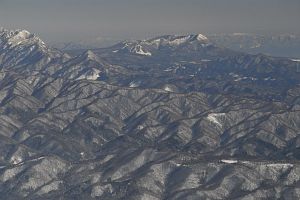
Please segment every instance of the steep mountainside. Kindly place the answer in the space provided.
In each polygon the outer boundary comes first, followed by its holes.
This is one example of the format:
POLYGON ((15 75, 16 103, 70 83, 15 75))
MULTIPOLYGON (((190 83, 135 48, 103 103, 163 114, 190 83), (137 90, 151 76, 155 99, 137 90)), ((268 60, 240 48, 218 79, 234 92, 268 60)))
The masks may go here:
POLYGON ((50 48, 35 35, 23 30, 11 31, 1 30, 0 41, 0 199, 173 199, 300 199, 300 134, 300 70, 298 62, 287 59, 275 58, 263 55, 249 55, 218 47, 201 35, 179 36, 165 36, 145 41, 124 42, 109 48, 87 51, 77 56, 71 56, 50 48))

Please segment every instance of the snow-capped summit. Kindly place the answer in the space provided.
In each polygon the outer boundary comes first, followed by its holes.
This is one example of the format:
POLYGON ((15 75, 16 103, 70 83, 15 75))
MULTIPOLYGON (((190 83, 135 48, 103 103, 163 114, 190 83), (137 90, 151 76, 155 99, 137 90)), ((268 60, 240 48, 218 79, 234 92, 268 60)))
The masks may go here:
POLYGON ((18 30, 10 30, 2 28, 0 30, 0 55, 2 58, 2 63, 0 68, 17 68, 22 71, 31 69, 38 70, 45 68, 49 69, 49 73, 53 73, 55 71, 47 65, 49 64, 59 63, 69 59, 67 55, 61 52, 54 49, 50 48, 37 36, 33 34, 26 30, 16 29, 18 30), (27 67, 20 67, 25 66, 27 67))
POLYGON ((45 43, 38 37, 26 30, 16 29, 18 30, 9 30, 2 28, 0 30, 0 39, 1 43, 4 47, 5 48, 12 48, 17 46, 21 44, 31 44, 36 43, 40 45, 41 46, 45 46, 45 43))
POLYGON ((97 60, 98 58, 98 57, 93 51, 89 50, 85 52, 84 55, 89 59, 93 60, 97 60))
POLYGON ((186 44, 194 42, 208 43, 208 38, 205 36, 201 34, 194 35, 192 34, 190 35, 167 35, 154 38, 149 40, 145 40, 144 42, 152 44, 157 44, 166 46, 167 45, 174 46, 179 45, 186 44))
POLYGON ((113 53, 127 52, 131 53, 144 56, 153 56, 154 52, 158 50, 163 48, 167 48, 171 50, 173 48, 177 48, 182 46, 191 45, 197 46, 201 48, 207 47, 210 43, 207 37, 201 34, 194 34, 190 35, 167 35, 156 37, 151 39, 132 41, 125 41, 119 44, 114 46, 112 50, 113 53))

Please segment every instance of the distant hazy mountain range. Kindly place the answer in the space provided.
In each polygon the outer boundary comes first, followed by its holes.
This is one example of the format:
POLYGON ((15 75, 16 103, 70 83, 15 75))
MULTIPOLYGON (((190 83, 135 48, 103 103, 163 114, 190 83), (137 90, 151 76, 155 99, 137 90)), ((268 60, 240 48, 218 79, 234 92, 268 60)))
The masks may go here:
POLYGON ((241 33, 236 33, 232 34, 219 34, 209 36, 210 40, 221 46, 225 46, 225 47, 245 52, 254 54, 261 53, 267 54, 272 56, 300 58, 300 35, 285 34, 277 35, 261 35, 241 33))
POLYGON ((107 48, 88 50, 61 51, 50 47, 35 35, 23 30, 12 31, 1 29, 0 35, 0 199, 142 199, 146 200, 189 199, 299 199, 300 167, 300 62, 289 58, 280 58, 261 54, 253 55, 217 45, 215 40, 200 34, 183 36, 168 35, 146 40, 132 41, 125 41, 107 48))
MULTIPOLYGON (((256 54, 261 53, 272 56, 283 57, 296 58, 300 58, 300 35, 286 34, 282 34, 280 35, 276 34, 264 35, 245 33, 235 33, 231 34, 211 34, 207 35, 210 41, 214 43, 219 46, 229 48, 234 50, 252 54, 256 54)), ((109 46, 115 44, 117 40, 107 39, 102 42, 100 41, 86 42, 82 42, 56 43, 53 47, 63 50, 78 50, 93 49, 105 46, 109 46)))

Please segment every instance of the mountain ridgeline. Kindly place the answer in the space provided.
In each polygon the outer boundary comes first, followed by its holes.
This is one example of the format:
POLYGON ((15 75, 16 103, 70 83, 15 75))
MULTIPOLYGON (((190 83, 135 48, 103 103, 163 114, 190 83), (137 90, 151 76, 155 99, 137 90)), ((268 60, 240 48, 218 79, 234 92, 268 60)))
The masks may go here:
POLYGON ((221 46, 225 46, 229 48, 250 53, 252 54, 259 53, 263 53, 274 56, 296 58, 300 58, 300 35, 294 34, 276 34, 264 35, 245 33, 234 33, 232 34, 213 34, 208 36, 210 40, 217 44, 221 46))
POLYGON ((252 55, 220 47, 201 34, 184 36, 168 35, 140 41, 125 41, 108 48, 101 48, 86 51, 78 55, 73 52, 64 52, 49 47, 35 35, 23 30, 12 31, 1 28, 0 38, 0 199, 130 199, 134 200, 203 199, 300 199, 300 63, 294 60, 269 56, 261 54, 252 55))

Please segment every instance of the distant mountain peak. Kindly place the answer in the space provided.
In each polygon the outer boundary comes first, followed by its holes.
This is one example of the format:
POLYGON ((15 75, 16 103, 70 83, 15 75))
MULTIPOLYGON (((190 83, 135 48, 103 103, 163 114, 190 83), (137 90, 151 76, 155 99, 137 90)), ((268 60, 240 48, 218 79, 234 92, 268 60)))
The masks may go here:
POLYGON ((126 41, 122 42, 115 46, 113 47, 115 47, 112 52, 116 53, 119 52, 124 52, 124 50, 134 54, 136 54, 144 56, 152 56, 154 52, 162 47, 164 48, 168 48, 173 49, 181 46, 190 45, 196 45, 201 47, 199 48, 207 47, 210 43, 207 37, 201 34, 193 34, 189 35, 167 35, 159 36, 154 38, 143 40, 130 41, 126 41))
POLYGON ((103 62, 100 57, 91 50, 88 50, 84 52, 80 55, 79 54, 79 59, 81 59, 83 61, 94 61, 99 63, 103 63, 103 62))
POLYGON ((208 38, 205 36, 201 34, 192 34, 188 35, 166 35, 157 37, 149 40, 145 40, 145 42, 149 42, 151 43, 155 42, 159 42, 164 45, 172 45, 172 46, 176 45, 180 45, 186 43, 197 41, 198 42, 208 42, 208 38))
POLYGON ((87 62, 93 61, 91 62, 103 63, 99 57, 92 51, 90 50, 88 50, 79 55, 71 59, 70 62, 74 64, 74 63, 78 63, 87 62))
POLYGON ((89 50, 86 50, 88 51, 84 52, 84 54, 88 59, 97 60, 98 58, 98 57, 93 51, 89 50))
POLYGON ((20 29, 14 30, 10 30, 2 28, 0 30, 0 35, 1 39, 8 39, 6 40, 13 38, 13 37, 17 37, 21 39, 27 39, 33 35, 29 32, 30 31, 20 29))
POLYGON ((10 47, 14 47, 20 45, 20 44, 37 43, 42 46, 45 46, 45 44, 40 38, 26 30, 19 29, 15 30, 10 30, 2 28, 0 30, 0 39, 4 45, 9 45, 10 47))
MULTIPOLYGON (((43 68, 48 68, 48 63, 56 63, 56 64, 69 59, 67 55, 61 52, 48 47, 39 37, 33 34, 26 30, 19 29, 15 30, 10 30, 2 28, 0 30, 0 48, 1 50, 0 55, 3 59, 1 60, 2 62, 1 68, 13 68, 16 66, 27 66, 23 69, 32 69, 39 70, 43 68)), ((54 71, 50 68, 49 69, 50 71, 54 71)))

